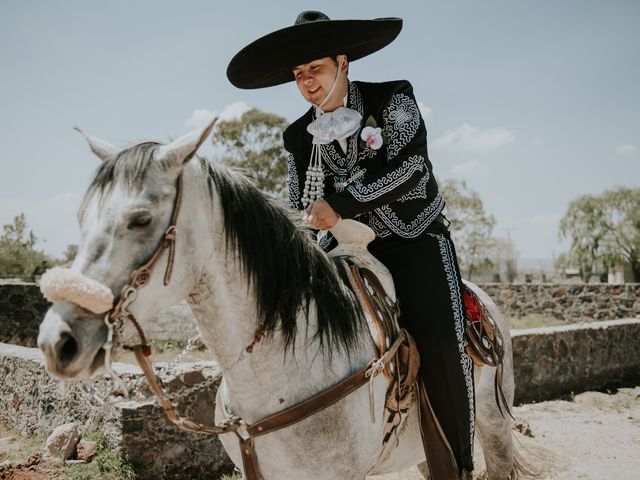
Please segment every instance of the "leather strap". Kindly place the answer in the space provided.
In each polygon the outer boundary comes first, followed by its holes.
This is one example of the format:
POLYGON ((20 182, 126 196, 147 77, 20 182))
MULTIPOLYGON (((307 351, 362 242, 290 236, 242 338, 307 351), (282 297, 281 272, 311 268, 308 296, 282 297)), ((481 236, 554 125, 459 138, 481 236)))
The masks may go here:
POLYGON ((246 438, 237 430, 242 456, 245 480, 260 480, 261 476, 258 467, 258 461, 255 450, 253 440, 256 437, 276 431, 294 424, 326 408, 352 393, 370 381, 395 355, 398 349, 404 340, 404 330, 390 348, 380 359, 372 362, 333 386, 309 399, 259 421, 246 427, 246 438))
POLYGON ((458 469, 456 461, 452 453, 451 448, 437 419, 430 403, 423 381, 418 379, 419 399, 420 427, 422 439, 431 480, 458 480, 458 469))

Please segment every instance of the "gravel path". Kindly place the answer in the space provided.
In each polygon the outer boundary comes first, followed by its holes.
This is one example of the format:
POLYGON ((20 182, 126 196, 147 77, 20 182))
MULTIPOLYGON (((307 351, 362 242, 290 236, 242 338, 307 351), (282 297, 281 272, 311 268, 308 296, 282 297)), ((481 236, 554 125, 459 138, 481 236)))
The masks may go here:
MULTIPOLYGON (((577 395, 572 401, 550 401, 516 407, 514 414, 521 428, 515 434, 519 451, 527 463, 540 473, 536 480, 640 480, 640 387, 623 389, 612 395, 595 392, 589 392, 577 395)), ((54 475, 40 464, 37 455, 22 464, 0 463, 0 480, 36 480, 51 479, 54 475)), ((370 477, 371 480, 423 480, 416 468, 394 475, 370 477)), ((476 442, 476 479, 485 479, 480 447, 476 442)), ((10 439, 0 436, 0 449, 6 450, 10 439)))
MULTIPOLYGON (((550 401, 516 407, 514 415, 521 424, 530 426, 531 436, 515 432, 519 450, 526 462, 540 473, 538 480, 640 480, 640 386, 632 389, 621 389, 613 395, 596 392, 589 392, 576 395, 572 401, 550 401)), ((422 480, 416 468, 396 475, 371 477, 372 480, 422 480)), ((484 478, 480 448, 476 442, 476 478, 484 478)))

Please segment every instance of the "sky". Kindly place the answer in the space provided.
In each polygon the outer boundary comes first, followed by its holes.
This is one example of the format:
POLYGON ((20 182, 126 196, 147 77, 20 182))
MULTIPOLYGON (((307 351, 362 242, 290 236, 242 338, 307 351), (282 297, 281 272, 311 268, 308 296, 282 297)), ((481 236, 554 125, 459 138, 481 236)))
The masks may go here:
MULTIPOLYGON (((168 141, 192 130, 216 112, 230 118, 253 106, 294 120, 308 108, 293 83, 254 91, 235 89, 226 78, 226 66, 236 52, 258 37, 292 24, 300 10, 320 9, 333 19, 404 18, 404 27, 397 40, 383 50, 350 65, 350 79, 367 81, 410 80, 427 124, 429 153, 437 179, 459 179, 479 193, 487 212, 496 217, 495 235, 512 239, 524 265, 552 259, 568 247, 558 239, 558 222, 573 199, 620 186, 640 187, 640 2, 633 0, 525 0, 389 1, 217 1, 117 0, 103 2, 95 0, 2 0, 0 10, 0 224, 9 223, 18 212, 25 212, 30 226, 41 239, 40 248, 59 256, 68 244, 80 241, 75 212, 99 164, 74 126, 121 147, 140 140, 168 141)), ((203 154, 214 150, 207 144, 203 154)))

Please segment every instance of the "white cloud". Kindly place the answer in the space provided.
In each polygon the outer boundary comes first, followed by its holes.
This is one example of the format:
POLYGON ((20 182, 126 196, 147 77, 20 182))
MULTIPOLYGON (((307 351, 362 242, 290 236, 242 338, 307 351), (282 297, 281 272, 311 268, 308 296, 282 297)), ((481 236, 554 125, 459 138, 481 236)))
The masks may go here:
POLYGON ((208 124, 214 117, 218 116, 220 120, 227 120, 238 119, 247 111, 252 108, 244 102, 235 102, 228 105, 220 112, 210 110, 205 108, 194 110, 189 119, 185 122, 185 126, 194 129, 202 128, 208 124))
POLYGON ((12 223, 14 217, 20 213, 24 213, 29 227, 40 240, 37 244, 37 248, 43 249, 46 253, 58 257, 63 253, 67 245, 79 243, 80 235, 76 218, 76 214, 81 202, 81 196, 74 193, 63 193, 50 198, 35 201, 18 198, 0 199, 0 224, 12 223))
POLYGON ((471 176, 476 175, 482 173, 487 173, 488 169, 487 165, 482 163, 477 160, 471 160, 471 161, 459 164, 453 166, 451 170, 452 174, 459 176, 471 176))
POLYGON ((421 114, 423 118, 427 118, 432 112, 434 110, 428 106, 424 103, 418 100, 417 104, 421 114))
POLYGON ((615 149, 615 153, 619 155, 630 156, 635 155, 637 152, 637 147, 631 144, 626 144, 622 145, 618 145, 615 149))
POLYGON ((484 129, 466 123, 448 130, 440 137, 433 142, 434 149, 443 149, 469 151, 488 151, 495 150, 508 144, 513 143, 515 139, 512 133, 506 129, 498 127, 493 127, 484 129))

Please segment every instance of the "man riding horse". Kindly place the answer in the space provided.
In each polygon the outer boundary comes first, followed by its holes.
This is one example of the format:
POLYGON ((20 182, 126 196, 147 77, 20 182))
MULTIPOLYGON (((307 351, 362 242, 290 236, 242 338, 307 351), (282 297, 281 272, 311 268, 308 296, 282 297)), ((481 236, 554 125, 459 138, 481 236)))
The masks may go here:
POLYGON ((395 18, 368 20, 331 20, 321 12, 307 11, 300 14, 293 25, 260 38, 243 49, 233 58, 226 72, 234 86, 247 89, 262 88, 295 81, 302 96, 313 106, 284 131, 284 147, 289 153, 287 182, 291 207, 304 212, 303 219, 318 232, 318 242, 327 251, 336 246, 329 230, 341 219, 355 219, 371 227, 377 236, 368 248, 392 273, 401 307, 401 323, 416 338, 421 358, 421 373, 431 404, 453 454, 460 477, 465 478, 473 470, 474 394, 472 361, 465 350, 463 288, 454 246, 448 230, 448 222, 442 213, 445 203, 440 193, 427 152, 426 128, 410 83, 404 80, 375 83, 348 80, 349 63, 375 52, 394 40, 402 28, 402 20, 395 18))

